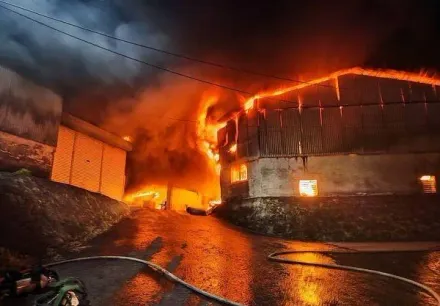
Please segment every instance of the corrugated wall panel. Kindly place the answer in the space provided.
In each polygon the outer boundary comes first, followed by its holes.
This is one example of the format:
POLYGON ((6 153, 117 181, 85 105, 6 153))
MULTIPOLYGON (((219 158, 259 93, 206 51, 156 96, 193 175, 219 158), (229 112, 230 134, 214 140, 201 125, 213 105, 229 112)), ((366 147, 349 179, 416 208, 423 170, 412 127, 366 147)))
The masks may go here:
POLYGON ((351 107, 344 107, 342 110, 343 134, 344 152, 358 152, 362 151, 363 144, 362 133, 362 111, 361 107, 357 106, 351 107))
POLYGON ((405 127, 406 131, 405 138, 407 139, 406 143, 408 143, 407 150, 411 151, 422 152, 429 151, 430 147, 430 144, 428 140, 421 139, 427 135, 428 135, 428 121, 427 114, 424 103, 413 103, 415 102, 405 104, 405 127))
POLYGON ((267 143, 267 124, 264 113, 258 113, 259 126, 258 131, 259 143, 259 147, 260 155, 263 156, 267 156, 268 152, 267 143))
POLYGON ((422 84, 411 82, 410 84, 409 82, 410 88, 410 92, 411 102, 425 102, 426 100, 426 95, 429 94, 429 85, 422 84))
POLYGON ((301 102, 302 107, 306 108, 309 107, 318 107, 320 104, 319 90, 319 86, 313 85, 298 90, 298 96, 301 102))
POLYGON ((378 78, 367 76, 357 76, 358 86, 358 87, 361 92, 361 100, 354 104, 360 103, 361 104, 380 104, 380 93, 378 81, 378 78))
POLYGON ((416 133, 423 132, 427 130, 427 115, 424 103, 406 103, 405 106, 405 121, 406 129, 408 133, 416 133))
POLYGON ((259 141, 258 128, 259 130, 258 123, 258 112, 253 109, 248 112, 248 118, 247 122, 248 126, 248 156, 257 156, 259 153, 259 141))
POLYGON ((110 197, 114 199, 121 200, 123 196, 125 184, 125 173, 126 153, 124 150, 107 145, 104 145, 104 149, 102 157, 101 189, 101 193, 110 197))
POLYGON ((355 75, 343 75, 338 78, 339 89, 340 95, 340 101, 341 105, 348 105, 359 104, 361 100, 361 93, 359 81, 355 75))
POLYGON ((338 91, 336 85, 337 84, 335 79, 331 79, 331 80, 321 83, 321 86, 317 86, 318 93, 320 101, 322 106, 326 106, 339 105, 340 103, 338 99, 338 91))
POLYGON ((380 91, 383 103, 396 103, 403 102, 402 95, 402 81, 395 80, 389 79, 380 79, 379 82, 380 91))
POLYGON ((387 136, 387 149, 391 152, 402 152, 405 146, 403 145, 405 136, 406 135, 404 118, 405 110, 403 103, 399 103, 401 104, 384 105, 383 109, 384 131, 387 136))
POLYGON ((89 190, 89 191, 98 192, 100 185, 101 164, 103 143, 80 133, 77 133, 74 150, 72 168, 71 184, 75 186, 89 190))
POLYGON ((275 156, 283 154, 283 147, 281 134, 281 130, 280 111, 276 110, 267 110, 266 115, 266 134, 267 138, 266 138, 268 154, 275 156))
POLYGON ((283 152, 287 155, 291 155, 295 156, 300 154, 301 130, 301 121, 299 111, 298 109, 288 109, 281 112, 282 128, 282 135, 284 143, 284 147, 283 152))
POLYGON ((59 127, 58 135, 57 146, 55 150, 54 158, 51 177, 52 180, 58 182, 68 184, 70 183, 70 179, 72 163, 72 158, 74 145, 75 133, 74 131, 62 126, 59 127))
POLYGON ((423 87, 424 94, 426 99, 426 101, 437 101, 436 93, 434 87, 431 85, 424 84, 423 87))
POLYGON ((364 146, 363 144, 364 152, 374 152, 385 151, 386 147, 387 139, 384 130, 382 114, 382 109, 380 105, 375 105, 373 106, 363 106, 362 109, 363 136, 364 146))
POLYGON ((320 109, 304 109, 301 114, 302 130, 302 140, 301 144, 302 148, 302 152, 306 154, 316 154, 322 152, 322 129, 320 121, 320 109))
POLYGON ((344 151, 343 144, 343 140, 342 133, 343 129, 342 124, 341 112, 339 108, 330 108, 326 109, 323 109, 322 114, 323 128, 322 132, 323 148, 323 153, 336 153, 344 151))

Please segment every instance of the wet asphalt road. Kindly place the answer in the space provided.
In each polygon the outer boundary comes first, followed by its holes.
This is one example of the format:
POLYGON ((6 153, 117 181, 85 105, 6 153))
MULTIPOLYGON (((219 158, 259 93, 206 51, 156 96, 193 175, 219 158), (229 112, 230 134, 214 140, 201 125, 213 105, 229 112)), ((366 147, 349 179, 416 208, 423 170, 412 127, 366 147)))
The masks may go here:
MULTIPOLYGON (((143 210, 135 213, 133 217, 123 221, 106 234, 99 237, 70 257, 97 255, 128 255, 152 261, 168 269, 186 281, 210 292, 247 305, 435 305, 433 299, 409 285, 385 278, 344 271, 267 262, 266 255, 280 249, 328 249, 333 247, 326 245, 291 241, 255 235, 241 230, 213 217, 197 217, 170 212, 143 210)), ((86 283, 92 305, 216 305, 195 295, 179 285, 175 285, 147 268, 132 262, 94 261, 94 262, 66 264, 56 269, 63 276, 78 276, 86 283)), ((413 253, 339 255, 330 257, 313 254, 294 255, 295 259, 350 265, 389 272, 421 282, 440 292, 440 252, 411 252, 413 253)))

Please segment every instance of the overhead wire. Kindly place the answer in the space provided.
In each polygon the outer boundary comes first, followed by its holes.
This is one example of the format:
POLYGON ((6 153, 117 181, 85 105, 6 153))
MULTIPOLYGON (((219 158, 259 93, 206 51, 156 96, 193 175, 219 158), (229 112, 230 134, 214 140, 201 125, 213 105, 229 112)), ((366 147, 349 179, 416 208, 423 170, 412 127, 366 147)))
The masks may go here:
MULTIPOLYGON (((250 96, 255 96, 256 94, 252 92, 203 79, 153 64, 111 49, 69 33, 26 15, 4 6, 0 4, 0 8, 7 10, 16 14, 62 34, 103 50, 144 65, 195 81, 245 95, 250 96)), ((0 2, 37 15, 52 20, 87 31, 130 44, 175 56, 197 61, 206 64, 234 70, 244 72, 240 69, 216 63, 200 60, 182 55, 144 45, 133 42, 91 29, 53 17, 28 9, 18 5, 12 4, 6 1, 0 0, 0 2)), ((298 102, 275 98, 269 96, 264 98, 264 99, 292 104, 289 108, 316 108, 313 106, 300 106, 298 102)), ((268 75, 264 76, 273 77, 284 80, 307 84, 311 84, 308 82, 284 78, 268 75)), ((162 117, 172 120, 196 123, 199 121, 185 119, 166 117, 162 117)), ((316 83, 312 85, 341 89, 340 87, 316 83)), ((346 106, 348 105, 335 105, 337 106, 316 107, 321 108, 346 106)), ((254 73, 249 71, 247 72, 252 74, 254 73)))
MULTIPOLYGON (((185 78, 205 84, 212 86, 239 93, 248 96, 252 97, 257 95, 257 93, 251 92, 241 89, 230 86, 225 85, 207 80, 196 77, 160 66, 153 64, 147 62, 139 59, 114 50, 107 48, 99 44, 90 41, 67 32, 47 24, 43 22, 4 6, 0 4, 0 8, 2 8, 13 13, 32 21, 43 26, 87 44, 122 57, 150 67, 176 75, 185 78)), ((264 97, 265 99, 280 102, 294 104, 292 105, 298 104, 297 102, 281 99, 270 97, 264 97)))
MULTIPOLYGON (((74 27, 115 40, 117 40, 129 44, 161 53, 180 58, 195 62, 202 64, 233 71, 263 77, 279 80, 292 82, 304 84, 309 84, 309 82, 300 80, 277 76, 278 75, 267 74, 251 70, 244 69, 231 66, 211 61, 204 60, 173 52, 154 47, 139 43, 135 42, 99 31, 95 30, 70 22, 38 12, 22 6, 10 3, 6 1, 0 0, 0 2, 36 15, 58 22, 74 27)), ((329 85, 323 84, 313 84, 319 86, 332 88, 336 88, 336 86, 329 85)))
POLYGON ((0 4, 0 7, 23 17, 55 31, 93 46, 106 51, 117 55, 151 67, 160 70, 176 75, 206 84, 228 90, 241 93, 247 95, 253 95, 253 93, 240 89, 221 84, 206 80, 195 77, 176 71, 163 67, 153 64, 147 62, 114 50, 110 49, 98 44, 74 35, 64 31, 40 21, 11 9, 4 6, 0 4))

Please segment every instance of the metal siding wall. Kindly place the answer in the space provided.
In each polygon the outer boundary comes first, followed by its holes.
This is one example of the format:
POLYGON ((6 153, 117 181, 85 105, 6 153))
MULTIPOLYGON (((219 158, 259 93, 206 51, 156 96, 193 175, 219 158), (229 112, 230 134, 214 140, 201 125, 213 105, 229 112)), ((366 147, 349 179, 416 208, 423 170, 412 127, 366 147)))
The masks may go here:
POLYGON ((57 146, 55 150, 54 159, 51 178, 54 181, 62 183, 69 184, 70 180, 72 165, 72 159, 74 146, 75 132, 74 131, 62 126, 59 127, 58 135, 57 146))
POLYGON ((425 102, 426 100, 426 96, 429 95, 429 85, 414 83, 409 83, 410 85, 410 92, 411 102, 425 102))
POLYGON ((267 154, 272 155, 283 155, 283 147, 281 133, 280 111, 276 110, 266 110, 266 131, 267 139, 266 137, 267 147, 267 154))
POLYGON ((302 128, 302 139, 301 146, 304 153, 311 154, 317 154, 322 153, 322 129, 320 121, 320 109, 304 109, 301 114, 302 128))
POLYGON ((259 126, 258 117, 258 112, 255 110, 250 110, 248 113, 247 127, 248 131, 248 156, 251 157, 258 156, 259 152, 259 137, 258 133, 259 129, 258 124, 259 126))
POLYGON ((77 132, 74 148, 71 179, 71 184, 78 187, 94 192, 99 192, 100 180, 102 157, 102 151, 103 145, 101 142, 77 132))
POLYGON ((338 77, 340 96, 340 104, 343 105, 348 105, 359 104, 361 100, 361 92, 359 89, 359 83, 357 77, 354 75, 346 75, 338 77))
POLYGON ((406 133, 405 138, 407 138, 408 147, 407 150, 419 152, 429 151, 429 143, 427 142, 420 143, 415 146, 411 145, 412 140, 416 140, 420 136, 428 134, 428 129, 426 112, 424 103, 406 103, 405 106, 405 125, 406 133))
POLYGON ((358 86, 358 90, 359 90, 361 94, 360 99, 359 101, 355 101, 356 104, 365 104, 363 105, 370 104, 380 104, 380 93, 378 81, 378 78, 366 76, 357 76, 358 86))
POLYGON ((264 113, 258 113, 259 127, 258 131, 259 143, 259 148, 261 156, 268 156, 268 155, 270 151, 268 151, 267 130, 267 124, 264 113))
POLYGON ((323 152, 332 153, 344 152, 343 143, 343 139, 342 134, 343 128, 342 123, 341 112, 339 108, 329 108, 327 109, 323 109, 322 113, 323 129, 322 134, 323 132, 322 138, 323 152))
POLYGON ((402 95, 402 81, 393 80, 389 79, 380 79, 379 82, 380 91, 383 103, 385 104, 390 103, 394 103, 403 102, 402 95))
POLYGON ((333 79, 326 82, 320 83, 323 85, 321 86, 317 86, 317 94, 322 105, 323 106, 339 106, 340 104, 339 100, 338 100, 336 84, 336 80, 333 79))
MULTIPOLYGON (((258 101, 260 111, 250 110, 247 124, 239 123, 239 143, 244 143, 247 134, 247 153, 239 146, 239 156, 279 156, 296 156, 319 155, 343 153, 418 152, 434 152, 440 150, 440 87, 403 81, 366 76, 346 75, 338 78, 340 100, 337 100, 337 88, 324 88, 316 86, 299 90, 288 95, 292 101, 303 101, 301 113, 296 105, 287 106, 271 99, 258 101), (287 108, 278 109, 281 104, 287 108)), ((329 80, 325 83, 334 86, 334 80, 329 80)), ((277 98, 286 98, 287 94, 277 98)))
POLYGON ((403 150, 402 144, 404 141, 404 136, 406 135, 405 124, 405 108, 402 102, 401 104, 384 105, 383 109, 383 113, 384 127, 387 138, 387 147, 388 151, 393 152, 402 152, 403 150))
POLYGON ((283 152, 287 155, 300 155, 300 149, 299 145, 301 141, 301 121, 300 114, 298 109, 288 109, 281 112, 281 119, 283 124, 282 131, 282 135, 284 142, 284 148, 283 152))
POLYGON ((363 128, 362 126, 363 138, 363 150, 366 152, 375 152, 386 151, 386 144, 387 140, 386 135, 383 124, 382 111, 382 107, 378 105, 373 106, 362 106, 362 120, 363 128))
POLYGON ((113 199, 122 200, 123 195, 125 187, 125 175, 126 153, 124 150, 107 145, 104 145, 104 149, 102 157, 101 187, 100 189, 101 193, 108 196, 113 199))
POLYGON ((431 85, 424 85, 423 87, 426 101, 438 101, 434 87, 431 85))
POLYGON ((361 107, 354 106, 352 107, 345 107, 342 109, 343 129, 343 134, 344 152, 361 152, 362 150, 363 139, 362 138, 362 111, 361 107))

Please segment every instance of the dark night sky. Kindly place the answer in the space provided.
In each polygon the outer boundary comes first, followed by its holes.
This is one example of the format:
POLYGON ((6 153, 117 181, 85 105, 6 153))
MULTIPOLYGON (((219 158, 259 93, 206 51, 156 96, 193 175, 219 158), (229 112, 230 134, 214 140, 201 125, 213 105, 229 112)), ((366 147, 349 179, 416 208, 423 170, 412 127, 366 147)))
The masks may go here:
MULTIPOLYGON (((293 78, 310 77, 340 69, 358 65, 407 70, 431 69, 440 71, 440 6, 437 0, 366 0, 344 1, 235 1, 94 0, 47 0, 37 1, 18 0, 13 3, 94 29, 148 45, 199 58, 266 73, 293 78)), ((126 95, 132 95, 141 88, 154 85, 161 72, 139 65, 76 41, 2 10, 0 14, 0 37, 4 43, 0 47, 0 64, 10 67, 39 83, 50 87, 63 95, 69 105, 91 101, 110 101, 126 95)), ((180 71, 190 71, 193 75, 245 89, 257 90, 271 85, 268 80, 211 68, 121 44, 39 18, 45 22, 102 45, 158 65, 180 71)))

